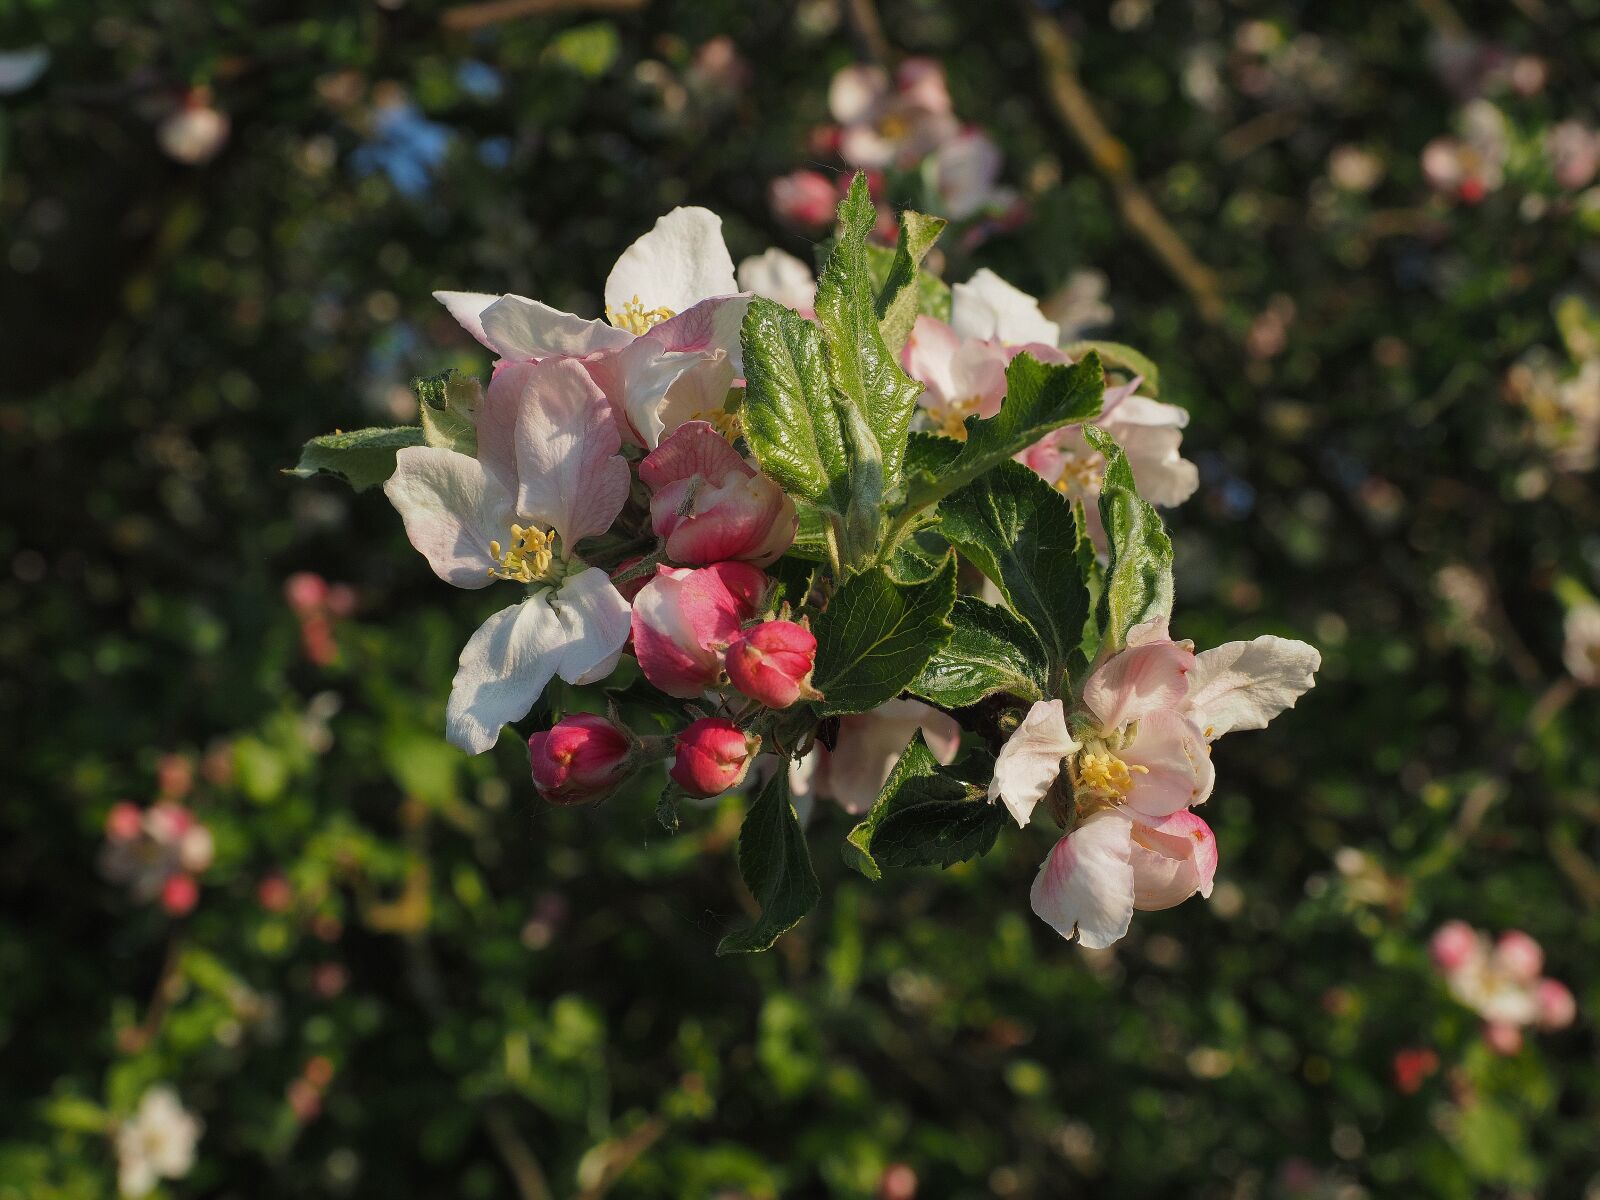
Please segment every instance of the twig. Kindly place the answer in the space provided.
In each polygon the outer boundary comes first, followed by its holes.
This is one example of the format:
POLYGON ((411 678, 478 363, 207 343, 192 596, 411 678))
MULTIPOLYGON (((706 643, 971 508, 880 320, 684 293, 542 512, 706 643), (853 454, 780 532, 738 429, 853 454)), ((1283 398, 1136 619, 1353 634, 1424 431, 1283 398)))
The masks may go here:
POLYGON ((521 1200, 553 1200, 552 1193, 538 1160, 518 1133, 512 1120, 499 1105, 490 1104, 485 1107, 483 1115, 485 1126, 516 1187, 521 1200))
POLYGON ((603 1159, 598 1178, 578 1194, 575 1200, 602 1200, 614 1184, 670 1129, 667 1120, 659 1116, 652 1116, 629 1134, 605 1144, 602 1148, 603 1159))
POLYGON ((161 970, 147 1006, 145 1018, 139 1025, 124 1031, 121 1039, 122 1049, 129 1053, 136 1053, 143 1050, 154 1040, 172 1002, 176 998, 180 983, 180 971, 185 941, 183 934, 175 934, 169 941, 161 970))
POLYGON ((464 4, 445 10, 439 21, 443 28, 457 31, 472 30, 525 17, 580 11, 611 12, 636 11, 645 7, 649 0, 484 0, 484 2, 464 4))
POLYGON ((886 65, 893 61, 894 55, 885 33, 873 0, 847 0, 847 10, 850 24, 867 53, 878 63, 886 65))
POLYGON ((1099 116, 1073 65, 1071 42, 1057 20, 1030 7, 1028 17, 1030 37, 1037 52, 1057 115, 1112 190, 1125 223, 1149 248, 1186 291, 1205 321, 1214 324, 1221 319, 1225 306, 1216 274, 1195 256, 1133 177, 1131 155, 1127 147, 1111 134, 1099 116))

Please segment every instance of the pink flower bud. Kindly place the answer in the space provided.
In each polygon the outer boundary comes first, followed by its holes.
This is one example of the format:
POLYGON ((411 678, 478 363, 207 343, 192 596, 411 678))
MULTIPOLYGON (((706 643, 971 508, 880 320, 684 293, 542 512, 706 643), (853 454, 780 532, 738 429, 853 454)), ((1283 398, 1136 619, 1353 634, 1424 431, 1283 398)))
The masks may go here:
POLYGON ((326 603, 329 589, 326 580, 314 572, 297 572, 284 581, 284 597, 291 610, 300 615, 305 615, 322 609, 326 603))
POLYGON ((769 198, 774 214, 782 221, 802 229, 815 230, 825 229, 832 224, 837 199, 833 185, 828 178, 819 172, 811 170, 800 170, 773 180, 769 186, 769 198))
POLYGON ((1544 964, 1544 956, 1541 948, 1535 940, 1524 932, 1513 930, 1505 933, 1497 940, 1492 955, 1493 966, 1499 972, 1519 982, 1532 982, 1538 978, 1544 964))
POLYGON ((181 754, 165 754, 158 761, 156 769, 158 791, 163 799, 180 800, 191 790, 194 778, 194 767, 190 759, 181 754))
POLYGON ((676 757, 668 774, 690 796, 713 797, 742 783, 761 742, 759 737, 748 735, 731 721, 719 718, 701 718, 691 724, 676 737, 676 757))
POLYGON ((294 895, 292 887, 282 874, 272 874, 263 878, 259 883, 257 889, 257 900, 266 911, 278 913, 286 911, 293 903, 294 895))
POLYGON ((1520 1052, 1523 1044, 1523 1036, 1520 1029, 1515 1024, 1501 1021, 1492 1021, 1485 1024, 1483 1032, 1484 1040, 1491 1050, 1502 1056, 1511 1056, 1520 1052))
POLYGON ((1577 1014, 1576 1001, 1571 991, 1559 981, 1547 978, 1539 981, 1536 988, 1536 997, 1539 1011, 1537 1021, 1540 1028, 1549 1031, 1564 1029, 1572 1024, 1577 1014))
POLYGON ((552 729, 531 735, 528 743, 533 781, 541 796, 552 803, 575 804, 599 799, 628 774, 633 762, 633 747, 626 733, 608 720, 592 714, 575 714, 560 721, 552 729))
POLYGON ((738 559, 765 566, 780 557, 793 541, 797 526, 794 502, 772 481, 760 475, 741 458, 710 422, 692 420, 678 427, 640 463, 639 477, 653 492, 650 506, 653 531, 665 540, 667 557, 681 564, 706 564, 738 559))
POLYGON ((138 838, 142 830, 142 814, 137 805, 127 801, 120 801, 112 806, 107 815, 105 826, 107 838, 113 842, 130 842, 138 838))
POLYGON ((748 630, 729 646, 726 657, 726 668, 730 681, 743 694, 771 708, 787 708, 803 697, 814 698, 819 694, 810 686, 817 648, 816 638, 803 626, 784 619, 765 622, 748 630))
POLYGON ((755 615, 767 583, 764 573, 747 563, 723 562, 693 570, 663 568, 636 596, 632 610, 632 635, 639 664, 650 683, 673 697, 692 698, 723 682, 723 652, 739 636, 741 624, 755 615))
POLYGON ((195 908, 199 897, 199 885, 192 876, 179 873, 167 878, 161 887, 160 900, 163 908, 170 916, 179 917, 186 915, 195 908))
POLYGON ((1453 920, 1440 927, 1433 936, 1430 945, 1430 954, 1437 968, 1446 975, 1452 974, 1466 965, 1479 951, 1478 937, 1475 931, 1463 921, 1453 920))

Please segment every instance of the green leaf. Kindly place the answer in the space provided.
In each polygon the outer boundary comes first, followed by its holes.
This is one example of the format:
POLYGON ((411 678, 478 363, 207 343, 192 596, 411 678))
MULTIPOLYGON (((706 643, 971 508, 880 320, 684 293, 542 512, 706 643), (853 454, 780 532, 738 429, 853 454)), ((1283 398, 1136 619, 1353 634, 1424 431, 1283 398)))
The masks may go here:
MULTIPOLYGON (((948 323, 951 313, 951 290, 942 279, 928 271, 919 271, 916 277, 919 315, 927 315, 948 323)), ((869 243, 866 248, 868 265, 881 306, 883 290, 888 282, 898 254, 898 250, 869 243)), ((819 266, 827 260, 824 253, 818 260, 819 266)), ((828 242, 826 248, 831 251, 832 242, 828 242)))
POLYGON ((1005 808, 987 803, 981 785, 965 782, 941 768, 918 731, 902 754, 870 811, 850 832, 842 849, 845 863, 872 880, 881 879, 883 866, 948 866, 988 852, 1008 817, 1005 808))
POLYGON ((1141 393, 1153 397, 1159 396, 1160 373, 1156 364, 1140 351, 1121 343, 1099 340, 1083 340, 1075 342, 1064 348, 1065 352, 1075 359, 1092 352, 1097 353, 1107 366, 1119 368, 1142 377, 1141 393))
POLYGON ((1104 569, 1088 528, 1086 510, 1081 500, 1075 500, 1072 505, 1074 523, 1077 536, 1076 556, 1079 573, 1087 591, 1086 616, 1080 652, 1070 664, 1074 676, 1095 659, 1101 639, 1098 611, 1104 586, 1104 569))
POLYGON ((658 800, 655 812, 656 820, 669 835, 675 835, 680 829, 679 802, 684 795, 683 791, 675 782, 669 781, 658 800))
POLYGON ((477 420, 482 402, 482 387, 477 379, 460 375, 454 368, 437 375, 413 379, 412 388, 418 399, 426 444, 474 456, 477 452, 477 420))
POLYGON ((823 715, 864 712, 896 696, 917 677, 931 656, 943 645, 953 629, 947 619, 955 600, 955 558, 948 555, 940 571, 924 582, 908 586, 897 584, 879 567, 847 579, 814 624, 818 645, 814 683, 824 696, 818 707, 823 715))
POLYGON ((800 921, 817 903, 821 895, 805 839, 789 796, 787 764, 781 764, 747 811, 738 844, 738 866, 748 889, 761 907, 761 915, 750 928, 725 935, 717 949, 717 955, 765 951, 783 934, 800 921))
POLYGON ((282 473, 304 478, 326 473, 348 482, 358 492, 383 483, 393 474, 396 454, 403 447, 425 445, 423 429, 418 425, 388 428, 371 428, 316 437, 306 443, 297 466, 282 473))
POLYGON ((1104 376, 1099 357, 1092 352, 1075 364, 1045 364, 1025 352, 1016 356, 1006 369, 1007 393, 999 413, 989 419, 970 417, 965 421, 966 437, 958 454, 935 470, 918 475, 911 484, 907 503, 912 509, 923 507, 960 488, 1058 428, 1091 419, 1100 412, 1104 388, 1104 376))
POLYGON ((759 296, 751 300, 740 332, 747 385, 741 411, 742 431, 763 472, 794 496, 841 517, 848 509, 850 494, 848 475, 850 462, 836 407, 830 393, 821 336, 815 325, 783 306, 759 296))
POLYGON ((903 350, 921 308, 920 265, 948 223, 945 219, 905 209, 900 215, 898 243, 886 279, 879 285, 875 308, 883 338, 890 352, 897 355, 903 350))
POLYGON ((1089 426, 1084 429, 1089 443, 1105 457, 1107 462, 1099 505, 1111 552, 1100 607, 1104 653, 1124 648, 1129 630, 1146 621, 1170 616, 1173 600, 1172 543, 1154 507, 1138 495, 1125 453, 1114 440, 1097 427, 1089 426))
POLYGON ((934 526, 920 529, 899 543, 894 552, 883 565, 890 578, 898 584, 910 585, 924 582, 940 570, 949 554, 949 544, 938 533, 934 526))
POLYGON ((795 501, 797 514, 797 530, 795 538, 786 555, 814 562, 825 562, 829 560, 828 539, 828 517, 814 505, 798 497, 795 501))
MULTIPOLYGON (((911 420, 923 385, 909 378, 901 369, 880 330, 865 241, 876 223, 876 210, 870 198, 865 176, 858 172, 849 194, 839 207, 840 236, 819 278, 815 308, 827 356, 828 377, 840 404, 842 423, 852 454, 852 497, 859 507, 868 504, 874 478, 879 489, 872 517, 875 530, 882 497, 898 485, 911 420)), ((854 546, 857 551, 877 548, 854 546)))
POLYGON ((935 653, 908 689, 911 693, 946 708, 962 708, 996 692, 1007 692, 1030 702, 1046 698, 1050 681, 1046 650, 1032 626, 1008 610, 972 597, 959 597, 950 615, 954 631, 948 641, 935 653))
POLYGON ((1069 501, 1023 464, 1007 461, 942 502, 939 510, 943 535, 996 584, 1012 609, 1033 627, 1045 649, 1053 683, 1081 645, 1090 599, 1077 562, 1078 536, 1069 501))

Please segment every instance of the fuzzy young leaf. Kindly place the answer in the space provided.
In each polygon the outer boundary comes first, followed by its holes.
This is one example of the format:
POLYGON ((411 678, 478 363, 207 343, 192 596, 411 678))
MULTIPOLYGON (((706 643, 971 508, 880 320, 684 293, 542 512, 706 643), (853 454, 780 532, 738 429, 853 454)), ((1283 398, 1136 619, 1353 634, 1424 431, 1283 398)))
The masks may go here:
POLYGON ((818 643, 814 684, 825 695, 819 706, 823 716, 867 711, 895 697, 917 677, 929 659, 952 633, 948 617, 955 600, 955 559, 949 555, 938 572, 919 584, 898 585, 879 567, 849 578, 838 590, 813 627, 818 643))
POLYGON ((1142 378, 1141 393, 1155 398, 1159 395, 1160 373, 1156 364, 1140 351, 1121 343, 1099 340, 1085 340, 1072 343, 1064 348, 1066 353, 1075 358, 1079 358, 1091 352, 1097 353, 1105 365, 1125 370, 1142 378))
POLYGON ((883 866, 948 866, 988 852, 1008 817, 1004 809, 984 801, 982 786, 965 782, 943 769, 927 747, 919 730, 908 744, 869 812, 850 832, 842 849, 845 863, 872 880, 881 879, 883 866))
POLYGON ((1099 607, 1103 634, 1102 654, 1124 648, 1129 630, 1142 622, 1170 616, 1173 600, 1172 543, 1154 507, 1137 494, 1131 468, 1121 447, 1099 428, 1091 426, 1084 430, 1089 443, 1107 459, 1100 499, 1100 513, 1111 550, 1099 607))
POLYGON ((955 631, 908 688, 911 693, 948 709, 970 705, 995 692, 1007 692, 1029 702, 1046 698, 1050 674, 1045 649, 1033 627, 1007 609, 965 596, 958 598, 950 616, 955 631))
POLYGON ((1060 427, 1088 420, 1099 414, 1104 390, 1104 375, 1098 355, 1092 352, 1075 364, 1046 364, 1026 353, 1016 355, 1006 369, 1007 394, 999 412, 988 420, 970 416, 965 422, 966 436, 959 453, 937 471, 917 475, 910 486, 908 506, 921 508, 962 487, 1060 427))
POLYGON ((419 401, 422 428, 427 445, 449 449, 475 456, 477 451, 477 418, 482 402, 482 388, 478 380, 461 375, 451 368, 441 374, 413 379, 412 388, 419 401))
POLYGON ((865 243, 877 220, 864 175, 858 174, 839 210, 840 236, 819 277, 815 305, 817 320, 827 351, 828 375, 844 412, 847 435, 854 429, 869 436, 872 445, 852 444, 857 461, 877 456, 883 494, 897 486, 910 424, 922 385, 906 376, 886 344, 879 326, 873 284, 865 243), (858 426, 849 419, 855 413, 862 417, 858 426))
POLYGON ((747 887, 762 909, 752 927, 726 935, 717 946, 717 955, 764 951, 805 916, 819 902, 820 890, 803 833, 789 796, 787 764, 781 764, 748 809, 738 842, 738 866, 747 887))
POLYGON ((1080 577, 1084 582, 1087 593, 1086 616, 1081 647, 1070 664, 1070 669, 1075 677, 1095 660, 1101 639, 1101 632, 1098 615, 1100 602, 1104 587, 1104 570, 1088 528, 1086 511, 1081 500, 1074 500, 1072 507, 1077 539, 1076 556, 1080 577))
POLYGON ((304 445, 298 465, 282 472, 306 479, 319 474, 330 474, 342 479, 358 492, 383 484, 393 474, 398 449, 425 444, 423 429, 419 425, 387 428, 371 428, 325 435, 311 439, 304 445))
POLYGON ((1007 460, 983 477, 944 500, 940 506, 940 532, 996 584, 1013 610, 1032 626, 1043 644, 1054 683, 1081 645, 1090 602, 1077 560, 1078 537, 1069 501, 1024 465, 1007 460))
POLYGON ((822 341, 816 326, 780 304, 758 297, 751 300, 740 332, 747 385, 741 411, 743 433, 763 472, 792 495, 836 515, 844 515, 849 504, 849 457, 837 410, 829 388, 822 341))
POLYGON ((922 306, 921 263, 947 225, 947 220, 905 209, 900 215, 898 243, 884 281, 879 285, 875 308, 884 340, 891 353, 897 355, 903 350, 922 306))

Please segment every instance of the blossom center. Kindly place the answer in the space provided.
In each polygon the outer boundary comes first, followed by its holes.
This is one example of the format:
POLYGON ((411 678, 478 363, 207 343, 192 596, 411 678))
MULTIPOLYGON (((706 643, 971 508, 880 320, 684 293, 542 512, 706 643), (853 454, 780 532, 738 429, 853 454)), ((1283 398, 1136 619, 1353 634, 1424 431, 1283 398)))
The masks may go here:
POLYGON ((1135 774, 1148 774, 1148 768, 1138 764, 1130 765, 1109 751, 1085 751, 1079 754, 1076 766, 1076 788, 1079 792, 1110 799, 1124 799, 1132 789, 1135 774))
POLYGON ((513 523, 510 527, 511 539, 509 546, 505 547, 498 541, 489 541, 490 553, 497 563, 487 571, 493 577, 529 584, 551 577, 554 560, 555 534, 513 523))
POLYGON ((1104 459, 1097 453, 1083 454, 1069 450, 1062 452, 1062 468, 1054 486, 1060 491, 1070 496, 1092 495, 1098 491, 1104 479, 1104 459))
POLYGON ((979 413, 982 401, 980 397, 975 395, 928 406, 929 412, 942 434, 957 440, 966 440, 967 434, 965 423, 967 417, 979 413))
POLYGON ((620 308, 606 307, 606 317, 613 326, 641 336, 656 325, 676 315, 672 310, 664 307, 646 309, 636 294, 620 308))
POLYGON ((724 439, 731 443, 736 439, 740 431, 740 421, 738 412, 724 407, 697 411, 688 419, 710 423, 724 439))

